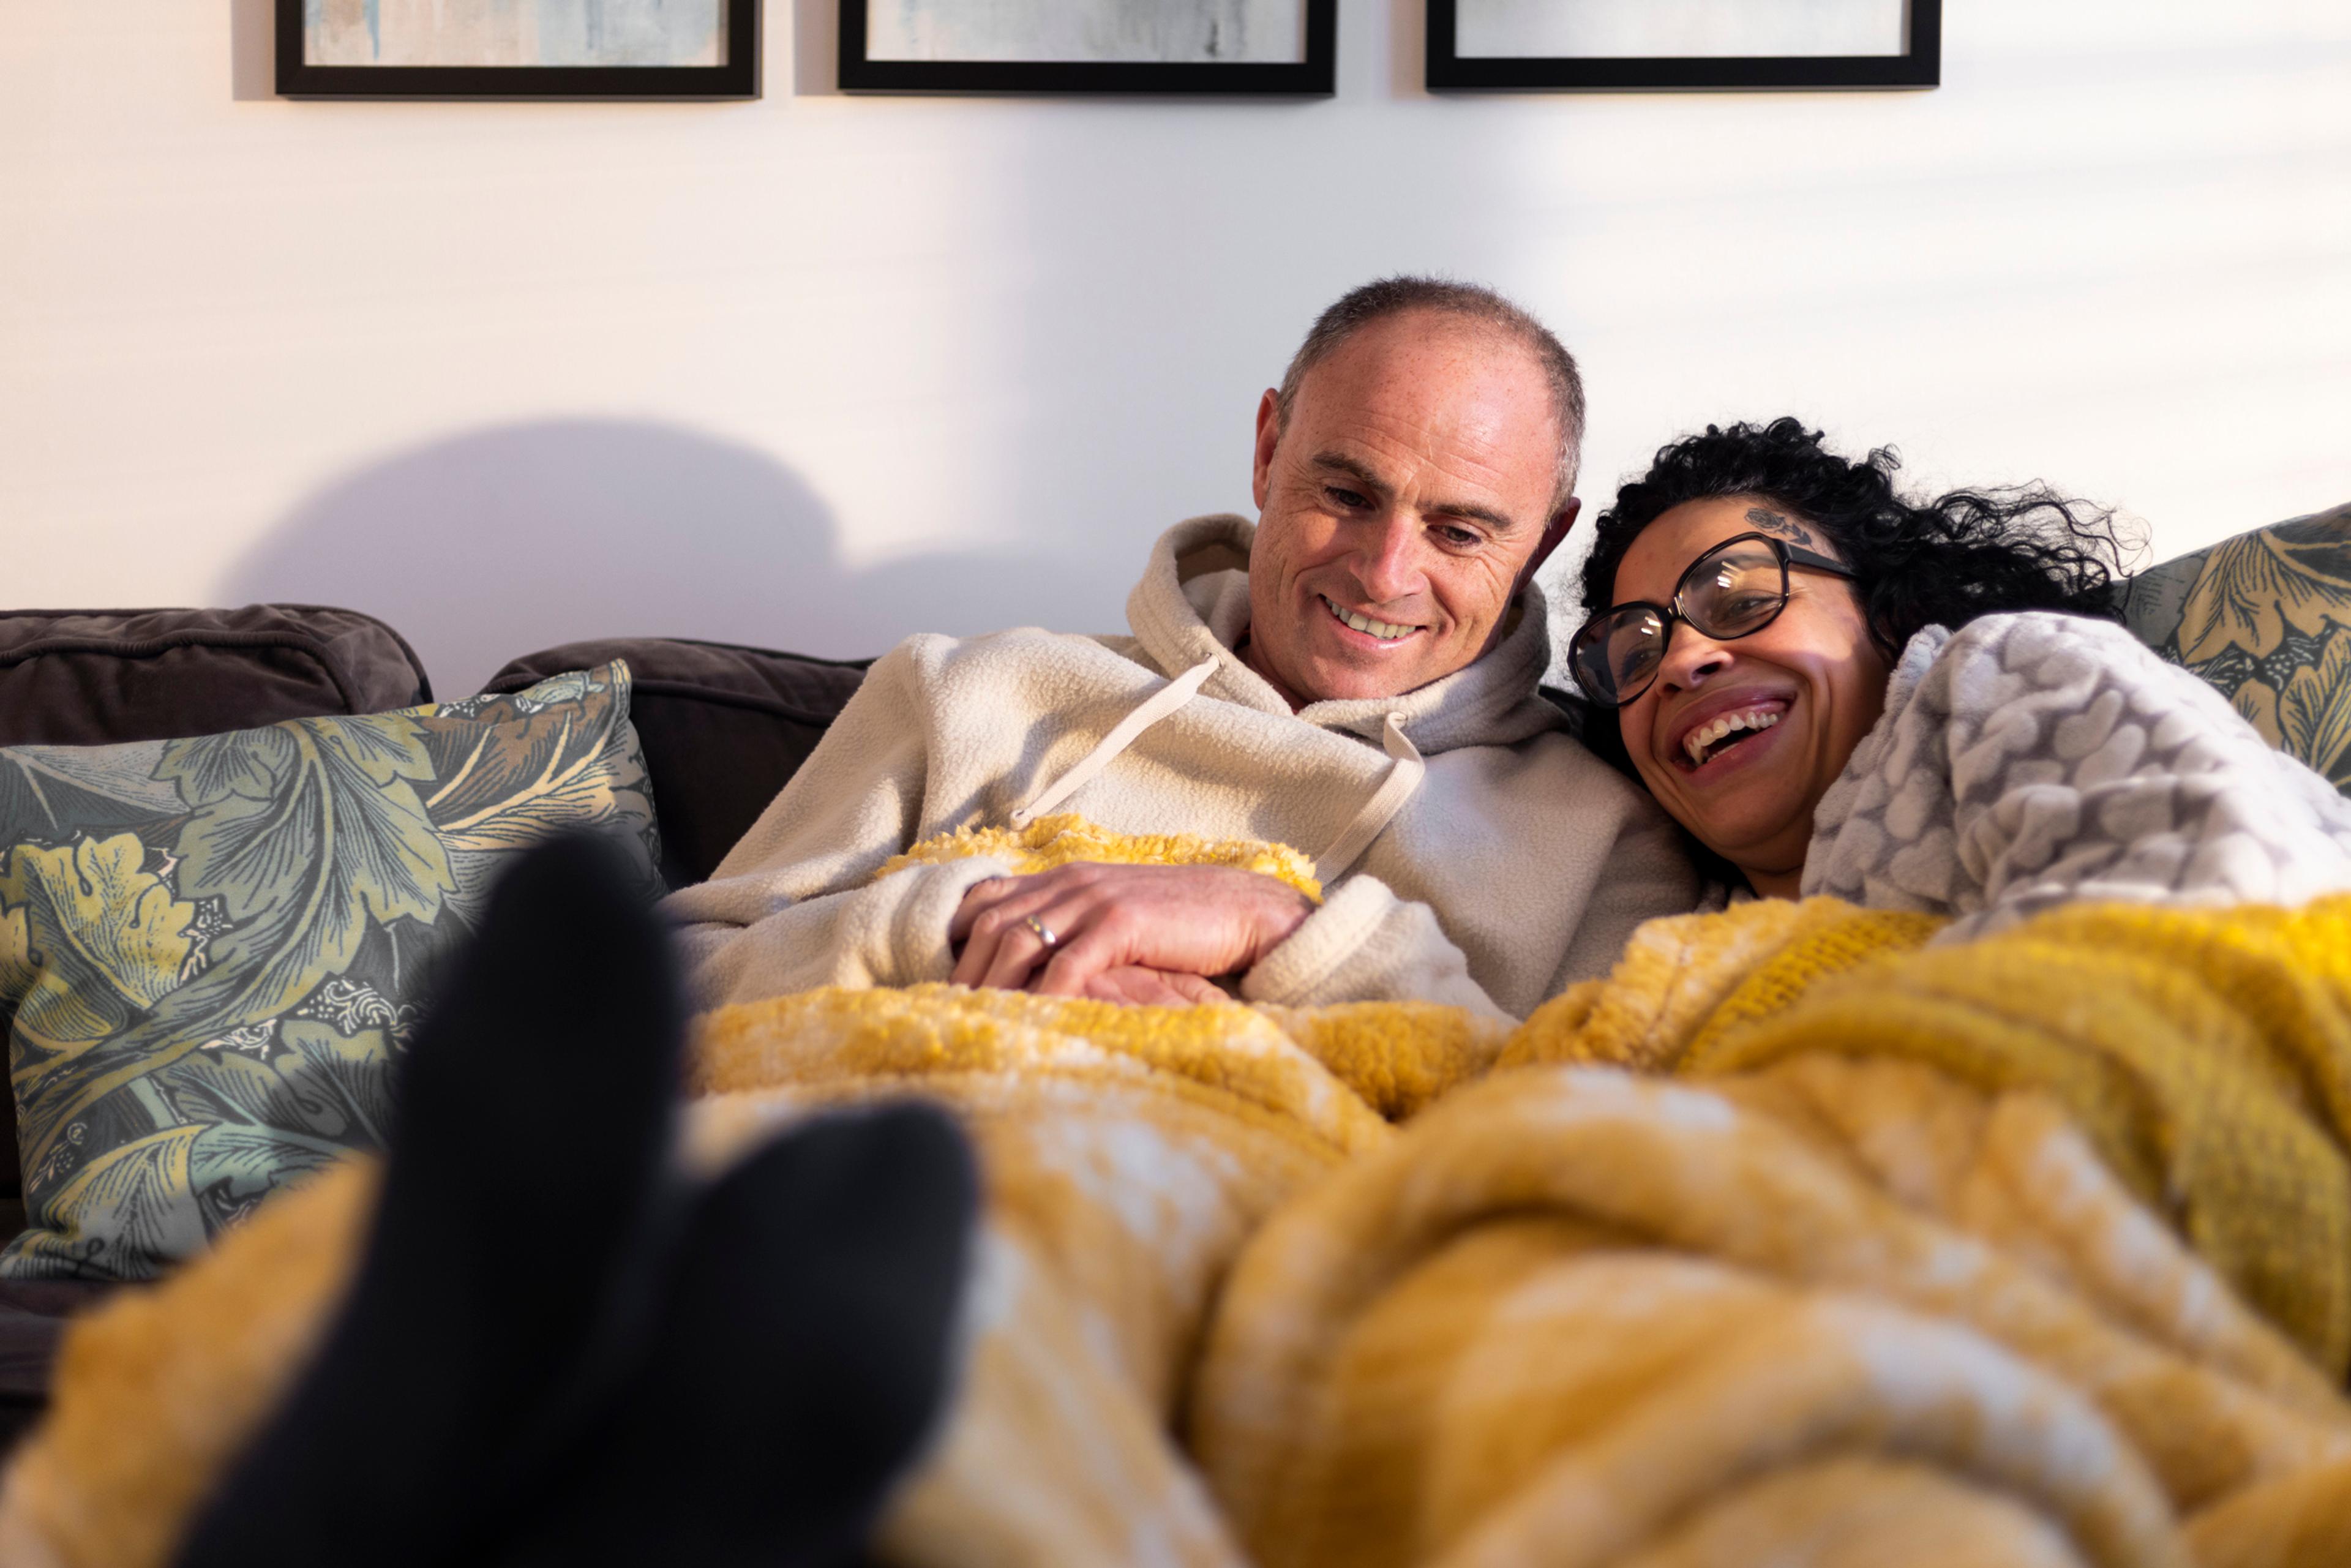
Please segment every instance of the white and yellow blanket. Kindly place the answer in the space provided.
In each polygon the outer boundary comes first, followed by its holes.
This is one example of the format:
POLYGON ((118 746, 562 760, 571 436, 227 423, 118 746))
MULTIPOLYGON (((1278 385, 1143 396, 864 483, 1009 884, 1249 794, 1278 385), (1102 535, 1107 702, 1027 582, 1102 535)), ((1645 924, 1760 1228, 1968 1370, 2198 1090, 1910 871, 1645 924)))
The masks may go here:
MULTIPOLYGON (((2351 900, 2232 914, 2089 905, 1966 945, 1927 946, 1937 922, 1814 900, 1652 923, 1609 978, 1572 991, 1512 1032, 1443 1008, 1134 1009, 951 988, 810 993, 709 1014, 699 1033, 692 1148, 713 1163, 810 1106, 914 1092, 957 1106, 982 1149, 990 1204, 967 1308, 962 1379, 937 1443, 891 1509, 879 1552, 896 1563, 1892 1564, 2188 1563, 2265 1568, 2351 1562, 2351 900)), ((281 1391, 341 1286, 373 1176, 362 1162, 280 1202, 165 1287, 123 1297, 72 1331, 51 1416, 10 1471, 0 1515, 5 1560, 127 1568, 164 1562, 193 1503, 281 1391)))

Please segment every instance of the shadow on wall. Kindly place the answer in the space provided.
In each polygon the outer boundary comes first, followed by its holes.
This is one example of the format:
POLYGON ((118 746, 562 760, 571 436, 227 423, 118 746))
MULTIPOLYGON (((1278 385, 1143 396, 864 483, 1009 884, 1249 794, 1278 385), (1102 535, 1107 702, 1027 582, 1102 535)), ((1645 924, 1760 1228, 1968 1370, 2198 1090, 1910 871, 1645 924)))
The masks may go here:
POLYGON ((274 68, 275 0, 231 0, 231 98, 236 101, 261 101, 276 97, 274 68))
POLYGON ((804 481, 761 452, 687 431, 633 422, 580 420, 502 427, 434 443, 364 469, 313 496, 228 572, 222 601, 273 601, 336 603, 380 616, 410 638, 444 699, 469 694, 508 659, 560 643, 594 636, 672 635, 744 643, 833 657, 873 656, 917 630, 966 634, 1023 624, 1053 624, 1071 601, 1070 563, 1026 554, 937 554, 855 569, 841 560, 839 523, 804 481))

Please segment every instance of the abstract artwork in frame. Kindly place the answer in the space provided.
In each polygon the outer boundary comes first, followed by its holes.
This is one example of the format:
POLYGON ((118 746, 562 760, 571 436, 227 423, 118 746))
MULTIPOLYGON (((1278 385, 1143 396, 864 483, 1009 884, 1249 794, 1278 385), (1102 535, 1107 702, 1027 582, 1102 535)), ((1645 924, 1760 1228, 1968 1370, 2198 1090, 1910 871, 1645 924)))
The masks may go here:
POLYGON ((276 0, 277 91, 287 97, 388 98, 747 99, 758 97, 758 0, 276 0))
POLYGON ((1917 89, 1938 85, 1940 0, 1428 0, 1426 85, 1432 89, 1917 89))
POLYGON ((840 86, 848 90, 1113 93, 1242 93, 1326 96, 1333 91, 1336 0, 841 0, 840 86))

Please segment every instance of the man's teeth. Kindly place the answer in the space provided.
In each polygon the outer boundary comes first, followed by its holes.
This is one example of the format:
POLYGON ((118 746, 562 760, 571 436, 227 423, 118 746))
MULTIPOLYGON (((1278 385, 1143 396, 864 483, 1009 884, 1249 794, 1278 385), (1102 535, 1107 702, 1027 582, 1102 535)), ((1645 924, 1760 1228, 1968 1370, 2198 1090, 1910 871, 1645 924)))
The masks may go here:
POLYGON ((1398 639, 1418 630, 1417 626, 1380 622, 1343 608, 1325 597, 1322 601, 1334 617, 1353 629, 1383 640, 1398 639))
POLYGON ((1723 715, 1693 731, 1685 738, 1684 747, 1694 767, 1705 762, 1707 751, 1717 742, 1735 732, 1745 730, 1760 731, 1776 726, 1782 715, 1770 709, 1723 715))

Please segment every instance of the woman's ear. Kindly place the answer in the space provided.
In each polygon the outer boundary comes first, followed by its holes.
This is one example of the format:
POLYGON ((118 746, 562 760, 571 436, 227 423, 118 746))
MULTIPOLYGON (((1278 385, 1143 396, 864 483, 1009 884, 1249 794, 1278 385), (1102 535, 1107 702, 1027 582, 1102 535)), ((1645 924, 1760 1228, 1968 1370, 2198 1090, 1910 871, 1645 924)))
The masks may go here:
POLYGON ((1871 605, 1865 597, 1858 582, 1848 580, 1845 586, 1850 591, 1862 615, 1872 643, 1886 658, 1889 666, 1898 662, 1902 650, 1909 640, 1908 635, 1896 636, 1885 612, 1879 607, 1871 605))

